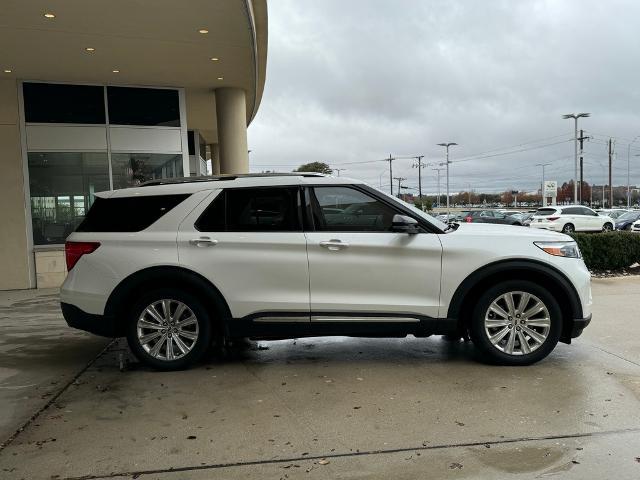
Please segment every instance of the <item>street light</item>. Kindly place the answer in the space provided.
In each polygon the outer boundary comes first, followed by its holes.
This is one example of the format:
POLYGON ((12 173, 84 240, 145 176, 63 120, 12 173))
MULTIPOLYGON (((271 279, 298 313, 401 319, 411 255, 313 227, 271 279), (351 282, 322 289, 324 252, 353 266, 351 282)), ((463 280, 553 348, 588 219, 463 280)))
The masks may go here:
POLYGON ((450 213, 450 209, 449 186, 449 164, 451 163, 449 160, 449 146, 456 146, 459 144, 452 142, 447 143, 440 143, 436 145, 446 147, 446 187, 447 203, 446 201, 447 207, 447 215, 451 214, 450 213))
POLYGON ((578 176, 578 118, 584 118, 588 117, 592 114, 588 113, 579 113, 577 114, 566 114, 561 117, 565 119, 573 118, 575 127, 574 140, 575 161, 574 168, 574 204, 578 204, 578 187, 577 189, 578 176))
POLYGON ((541 194, 541 206, 544 207, 546 206, 546 197, 544 189, 545 189, 545 167, 551 165, 551 163, 545 163, 541 164, 536 164, 536 166, 541 166, 542 168, 542 173, 541 194))

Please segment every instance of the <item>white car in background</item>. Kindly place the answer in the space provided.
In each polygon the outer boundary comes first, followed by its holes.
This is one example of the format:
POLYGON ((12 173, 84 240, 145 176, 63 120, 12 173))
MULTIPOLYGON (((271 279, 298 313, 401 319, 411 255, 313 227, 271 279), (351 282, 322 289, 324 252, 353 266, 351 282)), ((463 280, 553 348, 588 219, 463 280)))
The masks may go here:
POLYGON ((549 206, 538 209, 532 219, 530 227, 555 231, 564 233, 581 232, 597 232, 602 231, 606 232, 614 230, 615 221, 610 217, 600 215, 593 210, 587 207, 579 205, 570 205, 566 206, 549 206))
POLYGON ((631 227, 631 232, 638 233, 640 233, 640 220, 639 220, 635 222, 634 222, 631 227))

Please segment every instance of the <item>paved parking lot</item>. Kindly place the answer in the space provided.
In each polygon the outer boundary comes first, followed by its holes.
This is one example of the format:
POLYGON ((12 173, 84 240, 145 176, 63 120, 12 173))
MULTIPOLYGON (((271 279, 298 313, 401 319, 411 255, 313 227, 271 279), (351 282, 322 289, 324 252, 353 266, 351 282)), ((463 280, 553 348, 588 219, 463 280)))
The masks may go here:
POLYGON ((127 347, 119 342, 102 351, 110 342, 65 328, 55 302, 55 292, 10 292, 1 294, 0 427, 4 447, 0 452, 0 477, 4 479, 153 478, 161 479, 260 478, 505 478, 640 478, 640 324, 636 306, 640 305, 640 278, 594 280, 594 322, 572 346, 561 344, 548 359, 535 366, 523 368, 490 367, 476 362, 471 344, 443 342, 439 337, 424 339, 313 339, 252 343, 236 350, 234 359, 222 364, 214 358, 187 372, 157 373, 132 364, 130 370, 119 372, 117 358, 127 347), (24 430, 14 436, 15 429, 27 422, 24 430))

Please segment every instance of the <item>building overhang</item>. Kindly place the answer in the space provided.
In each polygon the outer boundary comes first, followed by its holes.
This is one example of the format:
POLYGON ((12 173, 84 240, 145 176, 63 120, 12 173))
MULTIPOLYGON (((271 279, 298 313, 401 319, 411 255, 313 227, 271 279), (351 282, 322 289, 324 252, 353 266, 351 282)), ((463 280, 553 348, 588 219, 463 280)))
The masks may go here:
POLYGON ((199 129, 209 143, 215 143, 217 136, 214 89, 224 87, 243 88, 246 92, 248 123, 254 118, 261 100, 265 80, 267 49, 267 0, 238 0, 230 1, 192 0, 185 2, 174 0, 155 0, 151 2, 124 0, 93 1, 79 0, 4 0, 0 15, 0 75, 6 78, 83 83, 185 87, 186 92, 189 128, 199 129), (50 12, 55 18, 45 17, 50 12))

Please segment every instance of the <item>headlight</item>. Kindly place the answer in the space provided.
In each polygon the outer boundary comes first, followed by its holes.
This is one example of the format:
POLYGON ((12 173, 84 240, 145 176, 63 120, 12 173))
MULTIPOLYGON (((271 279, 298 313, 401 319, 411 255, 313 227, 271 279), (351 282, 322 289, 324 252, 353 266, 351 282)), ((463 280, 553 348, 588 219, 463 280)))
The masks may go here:
POLYGON ((533 242, 536 246, 551 255, 572 258, 581 258, 581 254, 576 242, 570 241, 541 241, 539 242, 533 242))

